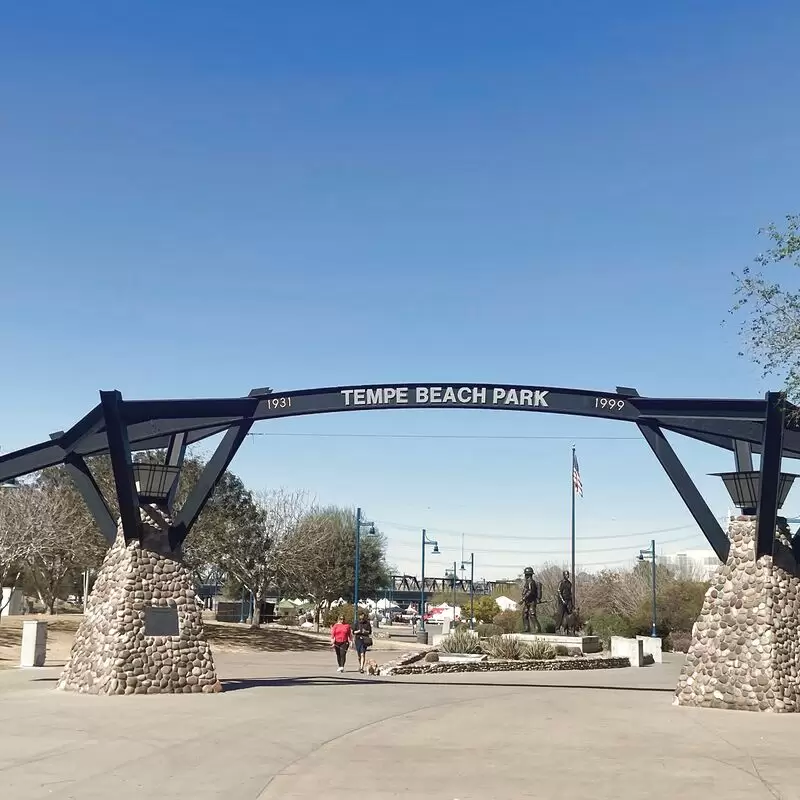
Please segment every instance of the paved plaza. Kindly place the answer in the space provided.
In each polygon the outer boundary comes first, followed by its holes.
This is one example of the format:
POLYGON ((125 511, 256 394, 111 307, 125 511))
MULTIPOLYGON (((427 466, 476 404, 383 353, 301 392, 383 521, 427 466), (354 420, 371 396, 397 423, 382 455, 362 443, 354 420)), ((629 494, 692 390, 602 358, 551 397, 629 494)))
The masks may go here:
MULTIPOLYGON (((0 783, 5 797, 21 800, 56 798, 70 800, 223 798, 227 800, 326 798, 481 800, 516 798, 702 798, 800 798, 800 770, 796 758, 797 716, 675 708, 671 704, 682 657, 669 655, 667 663, 637 670, 473 674, 374 679, 352 671, 337 676, 332 654, 321 645, 319 649, 274 653, 220 653, 216 660, 227 691, 220 695, 91 697, 53 691, 59 668, 0 671, 0 783)), ((397 654, 379 651, 384 661, 397 654)))

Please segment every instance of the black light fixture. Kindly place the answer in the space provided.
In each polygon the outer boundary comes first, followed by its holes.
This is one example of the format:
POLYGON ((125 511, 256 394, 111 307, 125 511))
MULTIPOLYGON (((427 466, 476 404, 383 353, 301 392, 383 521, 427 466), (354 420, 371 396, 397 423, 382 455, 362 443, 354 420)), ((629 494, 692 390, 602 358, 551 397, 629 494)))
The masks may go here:
POLYGON ((180 467, 152 463, 138 462, 132 465, 133 472, 137 490, 141 502, 161 505, 165 505, 171 489, 180 472, 180 467))
POLYGON ((440 554, 440 552, 437 541, 436 543, 435 541, 433 544, 432 554, 436 554, 436 555, 440 554))
MULTIPOLYGON (((711 474, 721 478, 735 506, 741 510, 744 515, 755 515, 757 508, 760 491, 760 485, 761 473, 757 470, 720 473, 711 474)), ((782 507, 797 475, 783 472, 779 475, 778 508, 782 507)))

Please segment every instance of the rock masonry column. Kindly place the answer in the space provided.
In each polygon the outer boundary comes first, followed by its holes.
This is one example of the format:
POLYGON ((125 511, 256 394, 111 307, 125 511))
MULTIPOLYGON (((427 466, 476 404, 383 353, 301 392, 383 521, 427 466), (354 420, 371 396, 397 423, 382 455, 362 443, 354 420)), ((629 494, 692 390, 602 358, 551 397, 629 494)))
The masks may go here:
POLYGON ((756 517, 738 516, 729 523, 731 547, 727 563, 720 566, 705 597, 701 613, 693 628, 691 643, 675 694, 674 705, 776 712, 800 711, 800 684, 798 680, 800 628, 800 576, 785 521, 780 520, 773 555, 755 559, 756 517))
POLYGON ((221 690, 210 648, 204 636, 201 610, 196 602, 191 573, 183 563, 180 553, 170 551, 166 531, 142 521, 143 539, 125 543, 120 524, 115 543, 107 553, 88 601, 85 616, 77 631, 70 658, 60 677, 57 688, 92 694, 142 694, 215 692, 221 690))

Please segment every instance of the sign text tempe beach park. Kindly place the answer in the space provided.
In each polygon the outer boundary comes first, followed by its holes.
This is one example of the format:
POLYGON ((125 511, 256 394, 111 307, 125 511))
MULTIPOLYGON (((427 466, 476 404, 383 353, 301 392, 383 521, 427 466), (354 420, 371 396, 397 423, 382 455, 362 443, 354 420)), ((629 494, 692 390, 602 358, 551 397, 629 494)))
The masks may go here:
POLYGON ((265 416, 287 416, 301 414, 341 411, 398 408, 479 408, 503 410, 541 411, 632 419, 639 413, 628 397, 623 395, 547 387, 497 384, 415 384, 345 386, 271 394, 263 399, 262 408, 265 416))
POLYGON ((548 408, 547 400, 548 390, 494 386, 490 388, 485 386, 450 386, 432 385, 430 386, 391 386, 341 390, 345 406, 396 405, 433 405, 440 404, 481 406, 490 405, 517 405, 548 408))

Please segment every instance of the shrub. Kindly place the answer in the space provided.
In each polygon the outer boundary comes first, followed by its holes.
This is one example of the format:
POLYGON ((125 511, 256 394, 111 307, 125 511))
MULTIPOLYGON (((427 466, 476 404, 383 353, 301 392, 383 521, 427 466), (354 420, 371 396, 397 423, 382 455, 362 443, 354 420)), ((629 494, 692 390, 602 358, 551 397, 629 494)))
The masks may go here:
POLYGON ((520 649, 520 658, 523 660, 553 660, 556 656, 556 650, 546 642, 539 640, 535 640, 531 642, 523 644, 520 649))
POLYGON ((494 636, 501 635, 505 632, 503 628, 497 625, 490 623, 478 624, 476 628, 479 638, 484 639, 494 636))
POLYGON ((501 628, 506 633, 514 633, 522 631, 522 615, 521 611, 502 611, 494 616, 493 620, 493 624, 501 628))
POLYGON ((493 658, 513 660, 519 660, 521 653, 521 648, 520 644, 516 638, 508 636, 493 636, 481 643, 482 650, 493 658))
MULTIPOLYGON (((691 629, 701 611, 708 584, 696 581, 684 580, 676 580, 665 587, 659 593, 657 601, 657 627, 662 625, 670 630, 681 631, 687 631, 691 629)), ((650 604, 646 603, 646 614, 650 615, 650 604)))
MULTIPOLYGON (((473 598, 473 606, 475 621, 482 623, 491 623, 500 610, 495 600, 491 596, 483 595, 473 598)), ((468 603, 462 607, 462 615, 469 617, 469 605, 468 603)))
POLYGON ((326 627, 329 627, 336 623, 340 614, 343 616, 345 622, 352 625, 354 617, 354 608, 352 604, 343 604, 339 606, 327 609, 324 615, 322 624, 326 627))
POLYGON ((435 663, 439 661, 439 656, 438 652, 434 651, 429 651, 431 652, 426 653, 424 657, 424 661, 428 663, 435 663))
POLYGON ((554 649, 555 651, 555 655, 560 656, 568 656, 568 648, 564 645, 555 645, 554 649))
POLYGON ((633 637, 635 628, 630 619, 621 616, 609 614, 597 615, 590 620, 590 623, 595 635, 599 637, 607 650, 610 646, 610 637, 615 636, 633 637))
POLYGON ((441 651, 445 653, 473 654, 482 652, 478 639, 474 634, 467 630, 457 630, 441 640, 439 647, 441 651))
POLYGON ((665 649, 675 652, 679 652, 684 653, 688 652, 689 647, 691 643, 691 631, 672 631, 669 635, 665 641, 664 640, 665 649))

